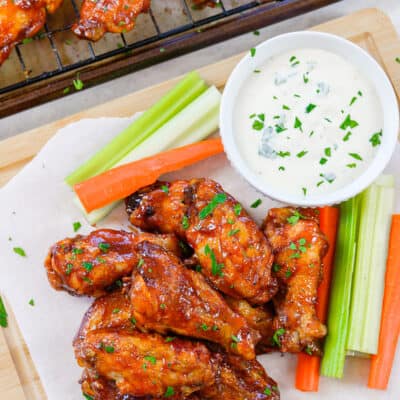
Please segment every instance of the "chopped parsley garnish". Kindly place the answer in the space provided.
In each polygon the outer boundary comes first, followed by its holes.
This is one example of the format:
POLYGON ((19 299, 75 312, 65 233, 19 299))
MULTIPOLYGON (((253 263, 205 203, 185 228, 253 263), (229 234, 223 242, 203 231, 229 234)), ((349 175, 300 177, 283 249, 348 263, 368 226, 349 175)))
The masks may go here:
POLYGON ((293 96, 299 98, 300 98, 302 97, 298 94, 294 94, 293 96))
POLYGON ((85 399, 88 400, 93 400, 95 399, 91 396, 85 393, 82 393, 85 399))
POLYGON ((291 225, 295 225, 300 219, 304 218, 301 213, 297 210, 294 210, 293 214, 289 217, 287 218, 287 222, 291 225))
POLYGON ((281 328, 274 332, 272 340, 274 344, 275 344, 279 347, 281 346, 280 339, 281 336, 284 335, 285 331, 285 329, 281 328))
POLYGON ((190 225, 189 223, 189 219, 187 215, 184 215, 182 219, 182 226, 184 230, 187 230, 188 229, 190 225))
POLYGON ((213 331, 218 331, 219 329, 217 325, 213 325, 212 328, 213 331))
POLYGON ((311 103, 307 105, 306 109, 306 113, 309 113, 314 110, 317 106, 314 104, 311 103))
POLYGON ((296 116, 295 118, 294 127, 295 129, 299 129, 302 133, 303 132, 302 125, 302 123, 300 119, 296 116))
POLYGON ((132 325, 136 325, 137 322, 135 318, 133 317, 131 318, 130 319, 130 323, 131 321, 132 325))
POLYGON ((292 154, 290 152, 286 151, 287 152, 281 151, 277 152, 277 154, 278 156, 284 158, 284 157, 288 157, 292 154))
POLYGON ((89 283, 87 284, 91 285, 93 284, 92 280, 88 277, 87 278, 86 276, 82 278, 83 281, 89 283))
POLYGON ((290 110, 290 107, 286 105, 282 105, 282 109, 285 110, 290 110))
POLYGON ((214 251, 210 248, 208 244, 205 245, 204 251, 205 255, 209 256, 211 261, 211 271, 213 275, 223 276, 222 268, 223 269, 224 268, 224 264, 220 264, 217 262, 216 257, 214 251))
POLYGON ((305 353, 311 356, 313 354, 312 352, 312 348, 311 350, 310 346, 307 345, 305 349, 305 353))
POLYGON ((326 158, 322 157, 319 162, 322 166, 323 165, 326 164, 328 160, 326 158))
POLYGON ((6 328, 8 325, 8 315, 3 301, 0 295, 0 326, 4 328, 6 328))
POLYGON ((309 79, 307 75, 307 74, 303 74, 303 81, 306 85, 309 81, 309 79))
POLYGON ((351 119, 351 118, 350 114, 348 114, 345 119, 340 126, 340 129, 345 130, 348 128, 350 128, 352 129, 358 126, 359 125, 357 121, 351 119))
POLYGON ((382 136, 382 129, 381 131, 374 133, 369 140, 373 147, 375 147, 381 144, 381 139, 380 139, 382 136))
POLYGON ((73 254, 76 255, 81 254, 83 253, 83 249, 79 248, 73 248, 72 251, 73 254))
POLYGON ((328 147, 324 149, 324 153, 327 157, 331 157, 331 149, 332 148, 328 147))
POLYGON ((105 242, 102 242, 98 244, 98 248, 103 252, 105 253, 106 252, 110 249, 110 244, 105 242))
POLYGON ((257 119, 253 121, 252 128, 255 130, 259 131, 263 129, 264 127, 264 122, 257 119))
POLYGON ((289 61, 290 61, 291 65, 291 67, 293 67, 299 64, 300 64, 300 62, 297 58, 296 56, 292 56, 289 61))
POLYGON ((67 263, 66 266, 66 275, 70 275, 70 272, 71 274, 73 268, 73 264, 71 263, 67 263))
POLYGON ((214 197, 209 203, 209 204, 204 207, 199 213, 199 219, 202 220, 204 219, 212 213, 218 205, 223 203, 227 200, 227 195, 224 193, 219 193, 214 196, 214 197))
POLYGON ((164 397, 168 398, 169 397, 173 396, 175 393, 173 387, 169 386, 168 386, 165 392, 164 397))
POLYGON ((284 127, 283 124, 277 124, 276 123, 275 128, 276 133, 280 133, 285 131, 288 129, 284 127))
POLYGON ((257 115, 254 113, 249 116, 250 120, 251 119, 255 117, 257 115))
POLYGON ((295 243, 293 242, 291 242, 289 246, 290 249, 293 250, 297 250, 297 247, 295 243))
POLYGON ((102 348, 108 353, 111 354, 115 352, 115 348, 111 345, 106 345, 102 344, 102 348))
POLYGON ((233 229, 229 231, 228 236, 230 237, 235 235, 240 232, 240 229, 233 229))
POLYGON ((256 53, 256 49, 255 48, 251 48, 250 51, 251 58, 252 57, 254 57, 256 53))
POLYGON ((357 99, 357 97, 353 97, 350 102, 349 105, 350 106, 352 106, 355 102, 357 99))
POLYGON ((314 131, 311 131, 309 135, 309 137, 312 137, 314 135, 314 131))
POLYGON ((175 340, 176 338, 177 337, 169 336, 165 338, 165 342, 169 343, 175 340))
POLYGON ((302 191, 304 196, 306 196, 307 192, 307 188, 303 187, 302 186, 302 191))
POLYGON ((279 166, 278 170, 281 171, 285 171, 285 167, 283 166, 279 166))
POLYGON ((232 341, 236 343, 240 343, 240 339, 236 336, 235 335, 231 335, 231 337, 232 341))
POLYGON ((260 32, 258 30, 254 30, 256 31, 253 31, 253 35, 258 36, 260 35, 260 32))
POLYGON ((145 262, 143 258, 140 258, 137 265, 137 268, 141 268, 144 264, 145 262))
POLYGON ((79 90, 78 91, 83 89, 84 85, 82 81, 82 79, 81 81, 77 75, 77 79, 73 80, 73 83, 75 90, 79 90))
POLYGON ((164 185, 162 187, 161 185, 161 189, 164 193, 168 194, 169 193, 169 189, 168 186, 164 185))
POLYGON ((291 270, 287 270, 285 273, 285 277, 288 278, 292 275, 292 271, 291 270))
POLYGON ((282 267, 278 264, 273 264, 273 267, 272 268, 274 272, 279 272, 279 271, 281 268, 282 267))
POLYGON ((299 158, 300 158, 304 157, 308 152, 308 151, 303 150, 295 155, 299 158))
POLYGON ((241 204, 237 203, 238 204, 235 204, 234 208, 234 212, 236 216, 239 216, 242 210, 242 208, 241 204))
POLYGON ((250 207, 252 208, 256 208, 260 206, 262 204, 262 200, 261 199, 257 199, 256 201, 252 203, 250 207))
POLYGON ((90 262, 82 262, 82 264, 83 268, 89 272, 93 269, 93 264, 90 262))
POLYGON ((265 395, 270 396, 272 393, 271 389, 267 387, 264 389, 263 395, 264 393, 265 395))
POLYGON ((23 257, 26 257, 26 252, 20 247, 14 247, 13 250, 15 253, 23 257))
POLYGON ((396 62, 400 64, 400 57, 396 57, 395 60, 396 62))
POLYGON ((200 326, 200 328, 204 331, 208 331, 209 329, 209 327, 204 323, 203 322, 200 326))
POLYGON ((165 308, 166 310, 166 304, 165 303, 161 303, 160 306, 160 308, 164 310, 165 308))
POLYGON ((344 141, 348 141, 352 133, 349 131, 348 131, 345 136, 344 136, 342 140, 344 141))
POLYGON ((33 307, 34 305, 35 307, 35 302, 33 298, 31 299, 30 299, 28 304, 33 307))
POLYGON ((152 364, 155 365, 156 363, 156 358, 153 356, 145 356, 144 359, 148 361, 152 364))
POLYGON ((112 314, 118 314, 121 310, 119 308, 115 308, 112 310, 112 314))
POLYGON ((252 72, 256 73, 260 73, 261 71, 262 70, 256 69, 252 72))
POLYGON ((202 271, 202 267, 200 265, 196 265, 195 269, 197 273, 198 272, 201 272, 202 271))
POLYGON ((348 153, 349 155, 350 156, 355 159, 361 161, 363 161, 363 158, 357 153, 348 153))
POLYGON ((357 164, 356 166, 356 163, 349 163, 351 164, 347 164, 346 167, 351 168, 356 168, 357 164))
POLYGON ((364 95, 361 93, 363 92, 359 91, 357 92, 360 97, 364 95))
POLYGON ((332 120, 326 117, 325 116, 324 120, 330 123, 332 123, 332 120))
POLYGON ((233 225, 235 223, 234 219, 230 218, 227 218, 227 223, 231 225, 233 225))
POLYGON ((73 225, 73 231, 76 232, 82 227, 82 224, 78 221, 79 222, 74 222, 73 225))
POLYGON ((33 38, 25 38, 22 40, 22 44, 27 44, 33 41, 33 38))

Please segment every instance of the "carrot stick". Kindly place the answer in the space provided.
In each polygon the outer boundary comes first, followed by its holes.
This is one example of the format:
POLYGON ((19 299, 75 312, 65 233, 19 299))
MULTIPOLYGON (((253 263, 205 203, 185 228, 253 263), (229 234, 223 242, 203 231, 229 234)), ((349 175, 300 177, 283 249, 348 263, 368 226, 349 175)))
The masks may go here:
MULTIPOLYGON (((337 228, 339 216, 339 209, 335 207, 326 207, 320 208, 320 226, 321 230, 327 237, 329 245, 329 249, 323 260, 323 278, 318 289, 318 301, 316 307, 317 316, 325 324, 327 317, 330 285, 332 273, 336 239, 337 228)), ((317 392, 319 385, 320 357, 300 353, 298 356, 298 361, 296 373, 296 380, 295 385, 298 390, 305 391, 310 391, 317 392)))
POLYGON ((387 388, 395 355, 400 332, 400 315, 399 311, 400 307, 400 215, 393 215, 392 222, 389 245, 385 281, 385 287, 382 312, 380 333, 378 350, 378 354, 372 356, 368 383, 368 387, 372 388, 385 390, 387 388))
POLYGON ((202 160, 216 154, 223 152, 223 147, 220 139, 210 139, 164 152, 133 162, 112 169, 78 184, 74 185, 74 189, 86 211, 90 212, 113 202, 124 198, 141 188, 153 183, 163 174, 177 170, 202 160))

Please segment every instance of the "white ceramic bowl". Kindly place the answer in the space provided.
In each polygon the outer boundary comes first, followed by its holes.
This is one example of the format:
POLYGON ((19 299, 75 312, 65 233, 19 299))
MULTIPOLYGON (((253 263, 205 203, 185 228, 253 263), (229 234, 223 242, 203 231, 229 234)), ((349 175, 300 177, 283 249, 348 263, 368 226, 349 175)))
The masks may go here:
POLYGON ((315 206, 336 204, 355 196, 371 184, 382 172, 390 160, 396 145, 399 128, 399 112, 396 96, 389 80, 382 68, 369 54, 358 46, 343 38, 330 34, 307 31, 285 34, 275 37, 260 44, 256 49, 256 56, 252 57, 248 54, 239 62, 228 79, 222 98, 220 117, 220 131, 226 154, 234 168, 253 186, 259 191, 272 198, 286 203, 304 206, 315 206), (262 181, 258 175, 247 165, 238 148, 234 132, 234 107, 242 86, 253 72, 257 68, 264 64, 270 57, 299 48, 315 48, 329 51, 343 57, 354 65, 367 77, 374 87, 379 98, 383 112, 383 137, 377 153, 367 169, 351 183, 338 189, 334 192, 306 197, 298 195, 284 193, 262 181))

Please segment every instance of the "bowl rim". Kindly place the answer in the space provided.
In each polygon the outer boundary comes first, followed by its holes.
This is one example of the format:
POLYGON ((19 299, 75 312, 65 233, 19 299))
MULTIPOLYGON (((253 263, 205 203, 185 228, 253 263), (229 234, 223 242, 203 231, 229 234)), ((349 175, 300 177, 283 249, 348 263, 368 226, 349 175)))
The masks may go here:
POLYGON ((256 54, 253 58, 249 52, 240 60, 231 73, 226 83, 221 100, 220 119, 220 133, 227 157, 234 169, 248 181, 258 191, 271 198, 285 203, 303 206, 316 206, 336 204, 355 196, 369 186, 382 172, 389 162, 396 147, 399 130, 399 112, 397 100, 392 84, 383 69, 369 53, 357 45, 342 37, 328 33, 311 31, 299 31, 279 35, 265 41, 256 46, 256 54), (377 92, 383 115, 384 136, 378 150, 366 169, 350 183, 331 192, 307 197, 283 192, 261 181, 257 175, 247 164, 241 154, 235 140, 235 133, 233 127, 233 117, 236 98, 243 84, 249 77, 254 69, 268 60, 271 56, 285 52, 294 48, 294 42, 299 40, 305 42, 303 48, 317 48, 329 51, 343 57, 344 51, 355 55, 345 59, 362 70, 377 92), (279 44, 284 45, 282 51, 270 53, 267 52, 279 44), (360 58, 366 66, 361 66, 361 61, 354 61, 360 58), (312 41, 318 37, 318 46, 312 41), (373 73, 366 73, 367 68, 372 69, 373 73), (257 58, 260 53, 266 53, 257 58), (343 46, 348 48, 343 50, 343 46))

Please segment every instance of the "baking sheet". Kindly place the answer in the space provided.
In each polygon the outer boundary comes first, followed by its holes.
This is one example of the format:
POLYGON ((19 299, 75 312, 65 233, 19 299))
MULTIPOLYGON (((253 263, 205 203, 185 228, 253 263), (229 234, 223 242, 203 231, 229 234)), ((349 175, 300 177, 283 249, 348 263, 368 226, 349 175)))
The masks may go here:
MULTIPOLYGON (((91 303, 92 299, 73 297, 63 292, 55 292, 48 284, 43 263, 48 248, 54 242, 67 236, 74 236, 72 224, 78 220, 83 224, 79 233, 85 234, 92 230, 72 203, 72 190, 62 181, 65 176, 130 123, 133 118, 101 118, 82 120, 62 129, 51 139, 33 161, 29 164, 0 191, 0 292, 10 303, 39 374, 49 400, 74 400, 82 398, 78 382, 81 372, 74 359, 71 342, 79 326, 84 313, 91 303), (26 253, 26 258, 13 253, 13 247, 22 247, 26 253), (34 307, 28 303, 32 298, 35 303, 34 307)), ((302 393, 294 390, 294 379, 296 356, 276 354, 261 356, 260 360, 270 375, 278 381, 283 399, 301 399, 353 400, 357 398, 365 400, 392 400, 400 398, 400 387, 398 380, 400 373, 400 351, 398 347, 390 388, 385 392, 366 389, 369 364, 368 360, 352 359, 347 361, 344 379, 340 381, 322 378, 319 393, 302 393)), ((260 222, 269 208, 280 204, 262 196, 244 181, 230 166, 224 155, 219 155, 206 161, 167 176, 167 179, 200 177, 207 176, 218 181, 247 208, 255 219, 260 222), (249 205, 259 197, 264 200, 258 209, 249 209, 249 205)), ((98 225, 104 227, 129 229, 124 208, 120 206, 98 225)), ((400 145, 386 171, 397 175, 397 193, 396 212, 400 212, 400 145)))

